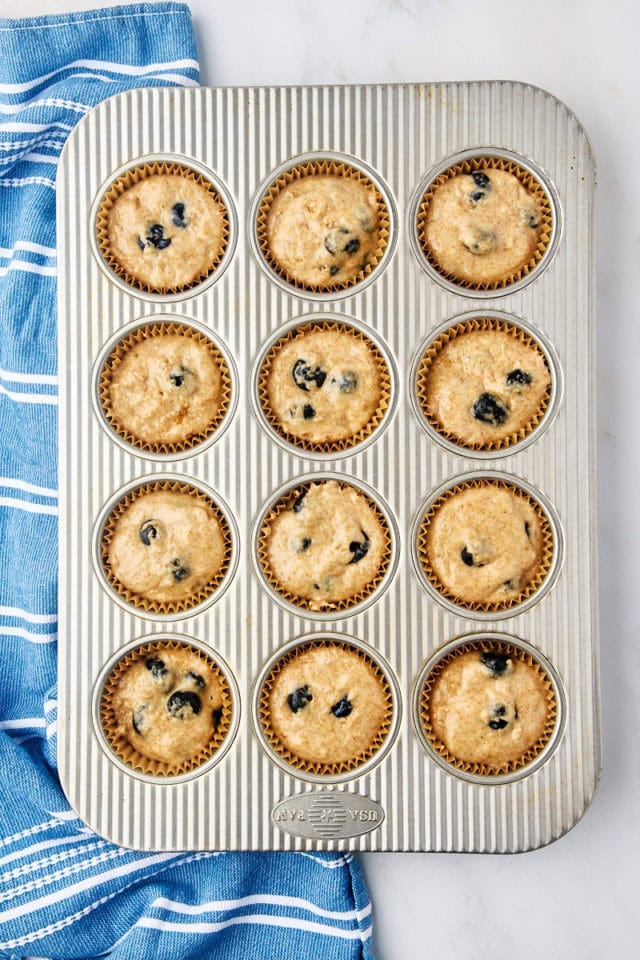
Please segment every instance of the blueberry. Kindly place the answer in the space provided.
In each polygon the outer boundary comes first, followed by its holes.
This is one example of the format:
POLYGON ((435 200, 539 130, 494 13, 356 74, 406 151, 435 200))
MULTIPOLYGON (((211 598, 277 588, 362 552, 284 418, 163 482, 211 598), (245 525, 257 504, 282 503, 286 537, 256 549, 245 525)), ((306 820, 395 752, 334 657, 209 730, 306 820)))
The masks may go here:
POLYGON ((167 709, 171 716, 181 720, 188 719, 190 716, 199 714, 202 705, 200 697, 195 693, 188 691, 181 691, 179 690, 172 693, 167 702, 167 709))
POLYGON ((212 718, 212 723, 215 731, 218 729, 222 718, 223 711, 221 707, 214 709, 211 714, 212 718))
POLYGON ((471 194, 471 199, 475 204, 486 196, 484 191, 476 191, 471 194))
POLYGON ((527 216, 527 225, 532 228, 537 228, 540 224, 540 219, 537 213, 533 212, 527 216))
POLYGON ((335 276, 339 272, 340 268, 338 265, 332 265, 329 270, 331 277, 335 276))
POLYGON ((350 715, 353 709, 352 704, 348 698, 344 696, 335 704, 331 708, 331 712, 338 718, 344 718, 350 715))
POLYGON ((190 575, 190 569, 189 564, 179 558, 174 558, 171 563, 171 573, 176 581, 182 581, 190 575))
POLYGON ((480 187, 484 189, 491 189, 490 181, 488 176, 485 173, 478 171, 471 173, 472 177, 476 186, 480 187))
POLYGON ((532 376, 528 373, 519 369, 515 369, 508 373, 506 379, 507 386, 513 386, 514 384, 523 385, 529 385, 532 381, 532 376))
POLYGON ((151 657, 146 660, 145 665, 155 679, 163 679, 169 672, 164 662, 159 658, 155 657, 151 657))
POLYGON ((144 251, 146 245, 142 239, 138 236, 137 239, 137 244, 141 251, 144 251))
POLYGON ((139 535, 141 540, 145 546, 150 546, 152 539, 156 539, 158 535, 158 529, 156 525, 156 521, 153 519, 146 519, 142 524, 140 528, 139 535))
POLYGON ((183 385, 185 377, 191 372, 188 369, 182 366, 180 366, 171 371, 169 377, 174 386, 179 387, 183 385))
POLYGON ((297 713, 298 710, 306 707, 307 703, 312 701, 313 697, 309 690, 308 685, 304 685, 287 696, 287 703, 289 708, 293 713, 297 713))
POLYGON ((353 541, 349 544, 349 549, 353 556, 349 563, 356 563, 363 559, 368 552, 370 544, 370 539, 364 530, 360 529, 364 538, 363 542, 353 541))
POLYGON ((181 203, 175 203, 171 209, 172 215, 172 222, 176 227, 185 228, 187 227, 187 223, 185 220, 185 204, 181 203))
POLYGON ((316 388, 320 389, 323 385, 326 379, 327 374, 318 366, 312 369, 308 362, 303 359, 298 359, 292 369, 292 377, 297 387, 305 392, 309 392, 309 384, 315 384, 316 388))
POLYGON ((159 224, 152 224, 149 228, 149 233, 147 237, 148 242, 157 249, 166 249, 171 243, 171 238, 164 238, 164 228, 159 224))
POLYGON ((348 235, 350 231, 344 227, 340 227, 329 231, 325 236, 324 241, 324 246, 328 253, 334 255, 338 252, 340 245, 342 236, 348 235))
POLYGON ((510 660, 506 654, 490 651, 486 651, 481 654, 482 663, 493 673, 498 675, 506 672, 510 660))
POLYGON ((494 719, 490 719, 488 722, 489 727, 494 730, 499 730, 503 729, 508 725, 508 721, 502 718, 498 718, 494 719))
POLYGON ((313 585, 313 589, 317 591, 321 591, 321 587, 319 583, 314 583, 313 585))
POLYGON ((144 714, 147 709, 147 705, 143 704, 135 709, 132 715, 132 724, 134 729, 139 735, 143 735, 143 731, 145 724, 145 718, 144 714))
POLYGON ((469 239, 464 238, 463 243, 472 254, 479 255, 485 255, 495 250, 497 243, 497 236, 495 232, 488 230, 475 229, 469 239))
POLYGON ((199 674, 193 671, 188 671, 190 672, 186 673, 184 679, 193 681, 197 687, 201 689, 204 688, 205 684, 204 678, 199 674))
POLYGON ((312 539, 308 537, 304 537, 301 542, 301 544, 299 552, 304 552, 310 547, 312 543, 312 539))
POLYGON ((346 393, 348 394, 354 392, 357 387, 358 383, 357 375, 352 371, 345 371, 341 376, 339 388, 340 392, 346 393))
POLYGON ((358 251, 360 247, 360 242, 358 238, 354 237, 355 238, 350 239, 344 247, 344 251, 350 254, 358 251))
POLYGON ((474 417, 481 422, 495 426, 501 425, 508 418, 508 412, 505 408, 495 396, 489 393, 484 393, 474 402, 472 410, 474 417))
POLYGON ((473 555, 467 550, 465 545, 461 551, 461 558, 464 564, 468 566, 473 566, 474 562, 473 555))
POLYGON ((302 510, 304 503, 304 499, 306 495, 307 491, 303 490, 297 497, 292 506, 293 512, 298 513, 302 510))
POLYGON ((305 420, 309 420, 314 418, 316 414, 315 408, 310 404, 305 404, 303 408, 303 416, 305 420))

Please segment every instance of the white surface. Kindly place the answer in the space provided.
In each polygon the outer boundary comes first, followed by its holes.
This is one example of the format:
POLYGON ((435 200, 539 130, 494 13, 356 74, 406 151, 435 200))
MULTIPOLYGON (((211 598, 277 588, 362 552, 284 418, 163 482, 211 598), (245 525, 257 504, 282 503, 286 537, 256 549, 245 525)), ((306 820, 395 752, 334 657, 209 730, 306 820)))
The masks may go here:
MULTIPOLYGON (((374 905, 374 949, 377 960, 420 958, 472 960, 532 960, 539 957, 599 960, 636 958, 636 866, 640 853, 640 767, 637 747, 640 730, 640 637, 636 593, 640 560, 637 486, 640 473, 639 393, 640 207, 637 40, 640 30, 640 11, 634 1, 539 0, 534 4, 505 0, 358 0, 304 4, 304 0, 242 1, 226 4, 195 0, 191 4, 199 43, 203 84, 308 83, 501 79, 522 80, 548 89, 574 110, 590 134, 598 163, 598 407, 602 685, 604 744, 604 776, 590 812, 572 832, 546 849, 516 857, 370 854, 362 858, 374 905)), ((107 5, 76 0, 20 0, 20 16, 107 5)), ((0 0, 2 15, 15 15, 15 6, 0 0)))

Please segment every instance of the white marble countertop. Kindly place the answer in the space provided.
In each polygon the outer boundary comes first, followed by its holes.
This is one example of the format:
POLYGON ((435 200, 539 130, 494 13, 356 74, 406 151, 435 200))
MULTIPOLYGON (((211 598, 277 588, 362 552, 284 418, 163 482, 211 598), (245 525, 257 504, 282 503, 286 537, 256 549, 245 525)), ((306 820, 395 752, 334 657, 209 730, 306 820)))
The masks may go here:
MULTIPOLYGON (((639 98, 637 37, 640 31, 640 9, 634 0, 539 0, 533 5, 510 0, 360 0, 305 3, 300 0, 242 0, 227 4, 191 0, 201 59, 203 85, 286 84, 502 79, 525 81, 551 91, 575 111, 591 137, 598 164, 597 239, 599 546, 601 609, 601 657, 604 766, 602 781, 589 813, 568 835, 545 849, 515 857, 412 854, 368 854, 362 858, 374 906, 374 950, 377 960, 421 958, 468 960, 531 960, 539 957, 596 960, 636 958, 637 903, 633 879, 640 856, 640 766, 637 747, 640 730, 640 618, 634 601, 640 562, 639 548, 640 410, 640 180, 636 167, 640 154, 639 98)), ((20 16, 111 5, 87 0, 20 0, 20 16)), ((2 15, 13 15, 7 0, 1 0, 2 15)))

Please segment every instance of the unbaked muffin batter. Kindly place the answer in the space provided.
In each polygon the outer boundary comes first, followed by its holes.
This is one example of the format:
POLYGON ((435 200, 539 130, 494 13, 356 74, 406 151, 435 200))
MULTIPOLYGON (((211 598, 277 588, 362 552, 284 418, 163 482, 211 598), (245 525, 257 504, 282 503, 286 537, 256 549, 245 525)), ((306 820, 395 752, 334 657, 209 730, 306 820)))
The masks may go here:
POLYGON ((426 367, 421 397, 424 412, 434 425, 463 444, 485 444, 503 440, 532 424, 545 408, 551 383, 551 375, 543 353, 534 343, 504 329, 467 330, 450 338, 426 367))
POLYGON ((311 483, 306 491, 294 498, 290 506, 268 521, 270 533, 265 544, 268 578, 290 594, 293 602, 301 598, 311 610, 320 610, 334 603, 356 597, 382 576, 389 553, 388 536, 381 517, 361 492, 353 486, 330 480, 311 483))
POLYGON ((340 764, 367 759, 373 745, 378 746, 387 730, 389 721, 389 692, 387 684, 368 659, 349 647, 337 645, 312 646, 295 654, 273 677, 269 691, 266 722, 281 745, 294 755, 292 762, 299 760, 314 763, 340 764))
POLYGON ((142 756, 174 765, 186 761, 208 746, 221 723, 223 708, 223 689, 221 677, 206 658, 187 648, 167 648, 159 646, 158 650, 135 661, 120 676, 110 704, 117 726, 110 736, 123 738, 142 756))
POLYGON ((209 433, 220 414, 224 399, 221 360, 203 339, 176 333, 153 333, 126 349, 120 361, 111 362, 108 396, 102 403, 115 427, 150 445, 179 443, 196 435, 209 433))
POLYGON ((426 530, 426 552, 437 579, 454 597, 465 603, 503 602, 519 598, 529 583, 539 571, 543 546, 543 537, 540 518, 530 501, 509 488, 489 482, 482 485, 462 488, 446 499, 436 509, 426 530))
POLYGON ((538 199, 530 194, 516 175, 504 170, 489 168, 471 173, 452 176, 436 187, 427 209, 424 225, 425 244, 442 270, 453 277, 471 283, 490 283, 506 279, 532 260, 540 239, 543 225, 541 208, 538 199))
POLYGON ((104 564, 119 584, 145 599, 158 602, 180 601, 196 595, 218 577, 225 564, 225 538, 218 516, 205 500, 189 494, 168 490, 159 490, 141 494, 129 504, 116 522, 110 542, 105 547, 104 564))
POLYGON ((545 735, 550 705, 550 686, 541 669, 525 660, 494 652, 469 651, 455 656, 444 668, 433 684, 429 711, 434 740, 441 742, 455 759, 471 764, 481 763, 498 766, 518 761, 545 735))
POLYGON ((220 257, 226 243, 226 219, 224 206, 217 196, 202 182, 181 174, 159 173, 144 177, 117 197, 108 212, 106 250, 124 270, 127 277, 139 281, 150 290, 161 292, 182 288, 207 275, 220 257))
POLYGON ((266 411, 282 430, 292 435, 317 444, 351 438, 366 426, 379 408, 381 395, 381 375, 384 364, 382 356, 371 342, 348 329, 310 329, 291 340, 286 340, 274 350, 266 377, 266 411))
POLYGON ((380 245, 378 199, 376 192, 361 181, 352 177, 327 174, 311 174, 295 180, 280 189, 271 202, 266 224, 269 253, 289 278, 305 286, 330 287, 349 282, 373 260, 380 245))

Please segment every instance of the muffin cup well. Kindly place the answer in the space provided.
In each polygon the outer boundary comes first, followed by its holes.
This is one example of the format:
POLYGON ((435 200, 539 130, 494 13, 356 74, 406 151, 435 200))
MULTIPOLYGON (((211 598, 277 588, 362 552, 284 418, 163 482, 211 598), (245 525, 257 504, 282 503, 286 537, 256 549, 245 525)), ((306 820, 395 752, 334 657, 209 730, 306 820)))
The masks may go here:
POLYGON ((379 597, 380 593, 389 583, 397 565, 397 531, 389 510, 380 506, 372 492, 361 483, 350 478, 347 483, 344 476, 322 473, 310 475, 303 480, 287 485, 274 496, 260 517, 254 529, 254 563, 257 571, 268 590, 291 611, 298 613, 304 611, 306 617, 319 620, 339 617, 346 612, 359 611, 379 597), (295 504, 301 501, 311 487, 329 481, 334 481, 361 494, 372 511, 384 537, 384 553, 376 574, 366 585, 349 597, 321 602, 317 605, 307 598, 296 595, 280 582, 271 567, 268 549, 273 523, 283 512, 295 508, 295 504))
POLYGON ((172 618, 183 615, 194 615, 219 598, 229 582, 237 561, 237 551, 235 545, 237 534, 229 513, 219 505, 218 496, 196 484, 160 475, 156 478, 134 482, 118 494, 104 509, 95 527, 95 567, 107 589, 121 605, 151 619, 172 618), (219 569, 191 595, 173 600, 152 600, 129 588, 118 579, 110 568, 109 549, 118 521, 137 500, 148 493, 164 492, 188 495, 208 509, 218 522, 224 545, 223 557, 219 569))
POLYGON ((293 774, 318 782, 345 780, 365 773, 371 766, 379 761, 390 747, 397 731, 399 717, 400 695, 398 686, 389 668, 378 654, 360 642, 340 634, 315 635, 294 641, 279 651, 267 664, 258 679, 255 690, 254 707, 256 730, 265 748, 282 768, 293 774), (270 696, 275 680, 285 666, 307 651, 325 648, 347 651, 365 665, 373 678, 380 683, 384 698, 384 715, 379 729, 366 748, 350 758, 339 761, 327 761, 313 760, 299 756, 283 739, 274 728, 271 715, 270 696))
POLYGON ((393 402, 393 385, 391 361, 370 335, 352 323, 320 315, 315 318, 297 322, 291 325, 269 343, 258 361, 255 384, 256 406, 265 424, 277 437, 300 450, 313 455, 326 456, 345 453, 363 445, 374 435, 389 416, 393 402), (380 395, 376 409, 368 421, 352 434, 335 439, 319 442, 294 434, 284 426, 272 405, 269 393, 269 382, 274 362, 283 346, 299 339, 303 344, 305 335, 323 331, 343 333, 355 338, 367 346, 378 370, 380 395))
POLYGON ((466 780, 478 783, 500 784, 528 775, 544 763, 560 738, 564 723, 564 695, 554 670, 543 655, 528 643, 503 634, 484 633, 456 639, 445 645, 428 660, 418 677, 414 698, 414 718, 416 731, 425 750, 447 771, 466 780), (548 707, 546 719, 540 736, 524 750, 517 759, 507 759, 501 762, 472 761, 455 756, 435 731, 431 714, 431 697, 435 683, 446 667, 462 654, 476 652, 502 655, 520 661, 535 671, 545 689, 548 707))
POLYGON ((189 774, 198 775, 220 759, 229 747, 237 726, 238 707, 235 686, 225 665, 220 666, 219 660, 190 639, 177 639, 169 636, 150 639, 138 643, 117 657, 105 670, 96 690, 95 714, 98 731, 106 746, 116 759, 129 771, 144 778, 183 779, 189 774), (221 702, 219 718, 209 742, 195 752, 193 756, 181 762, 171 763, 143 755, 136 749, 122 732, 113 704, 113 698, 122 677, 133 664, 154 655, 184 650, 198 658, 219 684, 221 702))
POLYGON ((220 271, 221 265, 231 251, 231 221, 230 202, 219 187, 194 165, 167 158, 148 158, 127 166, 108 183, 97 201, 95 209, 94 241, 99 260, 108 272, 130 292, 138 292, 162 298, 175 298, 188 292, 194 291, 220 271), (163 286, 153 286, 142 278, 131 275, 112 252, 109 231, 109 214, 116 200, 136 184, 150 177, 159 175, 176 175, 200 184, 210 193, 221 215, 222 233, 220 245, 204 269, 191 280, 182 284, 163 286))
POLYGON ((151 458, 176 459, 202 450, 203 446, 219 436, 225 423, 228 419, 234 403, 233 391, 232 362, 208 333, 198 325, 191 322, 159 317, 137 323, 121 333, 107 345, 98 361, 94 375, 95 385, 96 409, 104 423, 120 442, 128 448, 134 448, 136 453, 151 458), (125 358, 136 345, 162 336, 178 336, 188 338, 204 347, 219 371, 220 379, 219 402, 205 428, 185 433, 184 438, 171 442, 153 442, 140 438, 113 410, 111 399, 111 387, 125 358))
POLYGON ((548 425, 555 412, 560 392, 559 384, 560 374, 559 365, 550 347, 523 322, 494 311, 487 311, 481 314, 462 316, 444 324, 435 331, 419 351, 412 369, 411 382, 413 386, 412 400, 421 423, 437 441, 455 452, 469 451, 471 456, 478 455, 484 457, 501 456, 522 449, 534 436, 538 436, 542 425, 548 425), (534 415, 516 429, 497 438, 480 441, 468 440, 447 427, 430 407, 429 386, 429 376, 433 366, 439 356, 451 342, 469 332, 492 331, 508 335, 536 352, 549 372, 550 382, 534 415))
POLYGON ((551 507, 541 496, 521 480, 497 472, 490 475, 479 473, 463 475, 441 486, 419 512, 413 529, 414 557, 416 568, 421 580, 435 599, 453 612, 460 614, 468 613, 477 619, 498 619, 516 615, 540 600, 553 583, 560 564, 562 543, 559 524, 551 507), (520 498, 531 507, 539 522, 541 535, 541 548, 536 570, 531 578, 517 596, 508 597, 503 601, 471 601, 463 600, 444 584, 434 569, 429 550, 429 527, 440 507, 464 490, 490 488, 506 490, 520 498))
POLYGON ((255 239, 258 253, 268 268, 282 284, 316 295, 338 294, 360 284, 372 275, 387 253, 391 242, 392 216, 388 203, 381 190, 368 173, 347 159, 329 156, 318 157, 309 155, 281 170, 262 192, 257 201, 254 214, 255 239), (376 245, 367 262, 362 264, 351 276, 334 282, 322 283, 308 283, 296 278, 272 254, 268 225, 269 212, 275 199, 283 189, 296 181, 312 176, 327 176, 350 179, 363 185, 375 199, 378 219, 376 245))
POLYGON ((489 149, 485 151, 468 151, 457 160, 439 169, 429 180, 426 187, 421 188, 415 204, 415 237, 421 262, 426 263, 436 277, 457 290, 463 289, 472 294, 489 294, 508 290, 530 278, 543 260, 547 261, 558 236, 558 205, 541 177, 517 157, 505 151, 489 149), (439 186, 462 174, 482 173, 490 170, 500 170, 515 176, 531 196, 538 201, 541 217, 540 234, 529 259, 497 279, 474 281, 457 275, 451 270, 442 265, 431 248, 426 233, 426 229, 431 203, 439 186))

